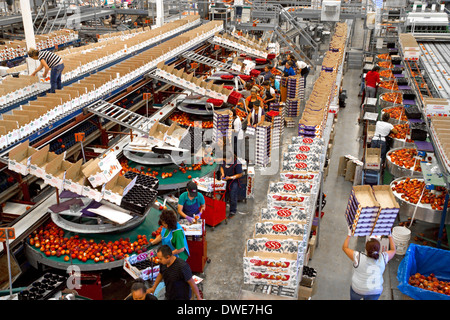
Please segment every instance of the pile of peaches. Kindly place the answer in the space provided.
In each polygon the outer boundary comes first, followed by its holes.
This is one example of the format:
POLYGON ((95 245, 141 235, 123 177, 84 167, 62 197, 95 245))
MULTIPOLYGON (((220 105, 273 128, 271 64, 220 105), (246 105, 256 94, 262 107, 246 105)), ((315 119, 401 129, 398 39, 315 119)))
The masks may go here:
POLYGON ((394 125, 394 129, 398 132, 395 134, 391 133, 390 136, 391 137, 396 139, 405 140, 406 138, 406 142, 412 143, 411 142, 413 141, 411 139, 407 138, 408 133, 409 135, 410 128, 408 123, 404 123, 406 124, 400 124, 394 125))
POLYGON ((433 210, 443 210, 443 207, 447 190, 443 187, 435 186, 435 192, 431 192, 430 190, 426 189, 424 191, 425 185, 425 181, 412 178, 414 179, 408 177, 404 180, 398 181, 393 182, 392 190, 396 192, 401 195, 401 198, 408 202, 413 204, 417 204, 422 194, 420 202, 422 204, 429 204, 433 210))
MULTIPOLYGON (((148 240, 146 235, 138 235, 137 240, 133 242, 128 238, 125 239, 121 238, 115 241, 104 241, 96 242, 92 239, 80 238, 78 234, 70 237, 65 237, 65 231, 52 222, 50 222, 36 229, 28 238, 28 243, 35 248, 40 250, 45 256, 50 257, 52 256, 61 257, 67 262, 71 258, 74 260, 78 259, 78 262, 85 262, 92 261, 96 263, 106 263, 123 259, 134 253, 139 254, 145 252, 150 243, 153 239, 148 240)), ((156 237, 159 229, 151 235, 156 237)))
POLYGON ((433 273, 428 276, 427 277, 419 273, 410 276, 408 283, 413 286, 416 287, 446 295, 450 295, 450 282, 446 281, 441 281, 437 279, 433 273))
POLYGON ((387 81, 381 81, 379 87, 384 88, 390 90, 398 91, 398 86, 396 82, 397 81, 391 80, 387 81))
POLYGON ((403 97, 402 93, 398 92, 388 92, 390 93, 385 93, 382 95, 382 99, 385 101, 393 103, 401 104, 403 100, 403 97))
MULTIPOLYGON (((187 113, 181 112, 176 112, 171 115, 169 119, 177 123, 182 126, 186 127, 190 126, 195 127, 195 121, 191 120, 189 115, 187 113)), ((213 121, 202 121, 202 128, 204 129, 208 129, 213 128, 213 121)))
POLYGON ((390 161, 395 164, 401 167, 403 167, 407 169, 410 169, 414 167, 413 171, 421 172, 420 160, 415 161, 418 154, 417 150, 413 148, 403 148, 389 153, 390 161))
POLYGON ((388 113, 390 116, 390 118, 403 121, 408 121, 408 119, 405 114, 405 108, 402 106, 396 106, 398 107, 393 107, 385 109, 383 109, 383 112, 388 113))

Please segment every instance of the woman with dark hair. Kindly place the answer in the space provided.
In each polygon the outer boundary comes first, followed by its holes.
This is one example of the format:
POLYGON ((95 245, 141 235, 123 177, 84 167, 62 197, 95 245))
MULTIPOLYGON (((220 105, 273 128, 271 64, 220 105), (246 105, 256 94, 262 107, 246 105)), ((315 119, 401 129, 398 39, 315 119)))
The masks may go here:
POLYGON ((381 246, 379 241, 377 239, 373 238, 366 242, 365 249, 365 253, 355 251, 348 248, 348 244, 350 236, 349 234, 344 243, 342 248, 345 253, 353 262, 353 268, 352 283, 350 289, 350 296, 351 300, 378 300, 383 290, 383 275, 386 265, 394 256, 396 252, 394 241, 389 234, 389 240, 390 250, 380 253, 381 246))
POLYGON ((154 240, 150 242, 151 245, 155 245, 162 241, 162 245, 168 245, 172 250, 173 255, 182 259, 186 261, 189 256, 189 252, 186 237, 184 232, 181 226, 177 221, 177 217, 174 211, 168 210, 163 210, 158 223, 162 228, 161 233, 154 240))
POLYGON ((370 98, 374 98, 376 97, 377 87, 381 80, 380 81, 380 76, 379 72, 380 68, 379 66, 374 66, 372 70, 367 73, 365 79, 365 96, 370 98))
POLYGON ((390 122, 389 124, 390 116, 386 111, 382 116, 381 121, 377 121, 376 123, 374 135, 371 142, 371 148, 381 148, 381 163, 383 164, 385 161, 388 148, 387 138, 391 133, 396 134, 397 132, 393 125, 390 122))

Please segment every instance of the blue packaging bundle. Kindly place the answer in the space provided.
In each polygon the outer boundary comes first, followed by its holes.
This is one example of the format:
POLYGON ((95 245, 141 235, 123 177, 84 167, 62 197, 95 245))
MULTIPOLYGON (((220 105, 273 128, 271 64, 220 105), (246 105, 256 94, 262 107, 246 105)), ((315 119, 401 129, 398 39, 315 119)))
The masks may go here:
POLYGON ((377 218, 380 207, 373 194, 372 187, 365 185, 361 186, 354 186, 350 195, 345 215, 348 226, 353 236, 364 236, 371 235, 374 226, 377 218))
POLYGON ((286 101, 286 117, 297 117, 300 115, 301 109, 301 100, 299 99, 294 99, 288 98, 286 101))
POLYGON ((411 243, 409 246, 403 259, 400 263, 397 273, 397 279, 399 283, 398 288, 402 293, 416 300, 450 300, 450 296, 427 290, 413 286, 408 283, 410 276, 419 273, 426 276, 433 273, 438 280, 443 281, 450 281, 450 251, 431 247, 418 245, 411 243))
POLYGON ((398 214, 400 209, 400 207, 395 198, 393 194, 392 190, 389 185, 374 185, 372 187, 374 194, 375 198, 380 205, 380 210, 373 230, 372 235, 380 236, 385 235, 389 235, 398 214))

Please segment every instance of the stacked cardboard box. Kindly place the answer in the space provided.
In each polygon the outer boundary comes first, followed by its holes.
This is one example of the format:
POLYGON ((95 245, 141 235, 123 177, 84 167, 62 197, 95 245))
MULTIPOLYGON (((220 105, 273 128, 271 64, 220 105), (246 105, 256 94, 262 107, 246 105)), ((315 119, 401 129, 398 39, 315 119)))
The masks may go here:
POLYGON ((215 111, 213 115, 213 141, 217 141, 223 138, 221 137, 226 137, 228 141, 231 139, 233 130, 233 113, 229 110, 223 110, 221 111, 215 111))
POLYGON ((420 49, 419 45, 413 35, 409 33, 401 33, 403 34, 399 34, 399 44, 403 54, 404 59, 407 60, 415 61, 419 60, 421 52, 420 49))
POLYGON ((394 196, 392 190, 389 185, 383 185, 377 186, 375 185, 372 187, 375 199, 377 200, 380 206, 380 210, 376 219, 374 228, 372 231, 372 235, 379 236, 385 235, 389 235, 391 231, 400 209, 399 205, 394 196))
POLYGON ((351 193, 345 215, 348 226, 352 235, 355 236, 365 236, 371 234, 375 224, 380 208, 380 204, 375 198, 371 187, 366 185, 361 186, 354 186, 351 193))
POLYGON ((263 122, 262 124, 256 127, 255 136, 256 143, 255 150, 255 159, 256 159, 255 163, 260 166, 264 167, 270 164, 271 157, 272 143, 272 127, 271 123, 267 122, 263 122))
POLYGON ((265 121, 270 122, 272 125, 272 148, 278 148, 281 146, 281 142, 283 130, 284 125, 283 124, 282 116, 279 111, 270 111, 266 113, 265 121))

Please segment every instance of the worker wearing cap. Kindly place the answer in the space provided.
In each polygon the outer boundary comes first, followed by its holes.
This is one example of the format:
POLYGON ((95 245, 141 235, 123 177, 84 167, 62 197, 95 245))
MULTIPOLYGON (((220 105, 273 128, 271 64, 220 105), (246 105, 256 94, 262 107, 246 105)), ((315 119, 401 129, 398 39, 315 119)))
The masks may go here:
POLYGON ((182 218, 186 219, 191 223, 195 218, 193 217, 197 216, 200 217, 203 212, 204 212, 205 208, 205 200, 202 194, 198 192, 197 185, 193 181, 187 182, 187 191, 181 194, 179 198, 178 205, 178 212, 182 218))

